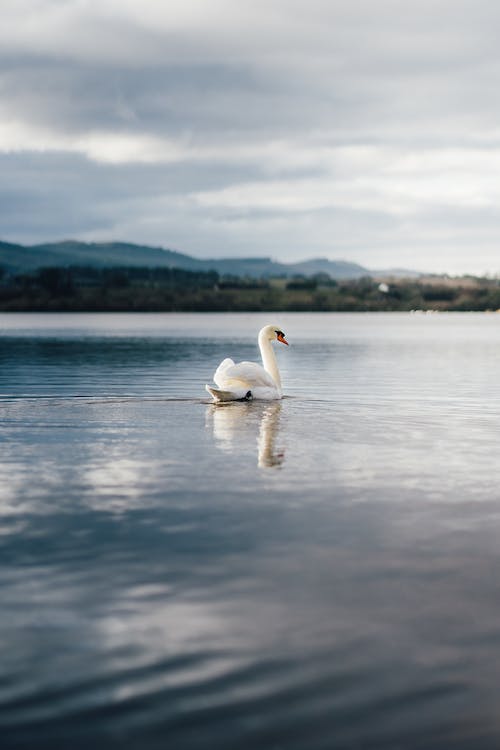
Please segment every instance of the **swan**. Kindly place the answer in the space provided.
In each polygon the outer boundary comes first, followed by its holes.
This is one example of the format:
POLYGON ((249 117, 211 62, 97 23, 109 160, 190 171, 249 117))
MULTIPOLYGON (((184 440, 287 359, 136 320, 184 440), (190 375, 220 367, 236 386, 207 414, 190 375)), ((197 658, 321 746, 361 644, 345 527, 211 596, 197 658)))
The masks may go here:
POLYGON ((277 326, 267 325, 261 329, 258 335, 258 342, 261 354, 263 365, 253 362, 242 362, 235 364, 233 360, 229 358, 224 359, 218 367, 213 377, 217 388, 208 385, 204 387, 212 395, 214 402, 257 399, 262 400, 276 400, 282 398, 281 381, 276 359, 271 343, 274 339, 288 346, 284 332, 277 326))

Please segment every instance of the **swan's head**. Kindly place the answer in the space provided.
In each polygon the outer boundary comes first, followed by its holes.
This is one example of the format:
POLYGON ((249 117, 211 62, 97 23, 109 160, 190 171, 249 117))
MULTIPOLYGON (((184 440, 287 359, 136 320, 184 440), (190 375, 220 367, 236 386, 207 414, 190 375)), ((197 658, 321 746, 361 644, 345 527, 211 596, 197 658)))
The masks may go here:
POLYGON ((275 340, 279 341, 281 343, 288 345, 288 343, 286 340, 285 335, 279 326, 269 325, 261 329, 259 334, 259 338, 264 338, 270 340, 270 341, 275 340))

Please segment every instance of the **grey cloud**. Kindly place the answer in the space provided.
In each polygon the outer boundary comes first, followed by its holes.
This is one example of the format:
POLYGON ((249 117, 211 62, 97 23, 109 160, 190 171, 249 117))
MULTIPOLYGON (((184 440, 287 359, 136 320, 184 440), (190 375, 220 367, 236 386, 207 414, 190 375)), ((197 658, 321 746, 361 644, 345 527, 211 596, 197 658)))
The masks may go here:
POLYGON ((343 257, 371 265, 403 265, 441 270, 500 270, 494 251, 499 222, 494 172, 500 141, 498 90, 500 61, 496 38, 500 9, 485 0, 473 4, 465 0, 418 3, 323 1, 280 0, 251 4, 220 0, 209 7, 194 0, 164 4, 146 0, 141 6, 131 2, 80 3, 26 0, 6 5, 0 37, 0 236, 13 240, 34 241, 71 235, 89 239, 118 238, 171 246, 200 255, 272 254, 281 259, 318 255, 343 257))

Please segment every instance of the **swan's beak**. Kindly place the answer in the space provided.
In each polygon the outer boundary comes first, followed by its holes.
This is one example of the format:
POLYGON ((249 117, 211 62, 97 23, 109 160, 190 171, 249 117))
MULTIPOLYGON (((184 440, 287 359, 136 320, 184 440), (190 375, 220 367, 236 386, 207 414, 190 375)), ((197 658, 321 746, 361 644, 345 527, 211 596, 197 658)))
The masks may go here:
POLYGON ((285 338, 283 332, 282 334, 281 332, 277 334, 277 340, 282 343, 286 345, 289 345, 285 338))

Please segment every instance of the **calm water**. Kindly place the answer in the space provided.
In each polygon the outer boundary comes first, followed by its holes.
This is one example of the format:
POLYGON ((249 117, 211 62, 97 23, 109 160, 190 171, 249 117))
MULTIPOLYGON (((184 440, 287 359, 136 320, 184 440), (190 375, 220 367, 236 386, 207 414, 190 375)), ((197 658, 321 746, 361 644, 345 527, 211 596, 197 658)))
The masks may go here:
POLYGON ((500 315, 314 315, 0 315, 0 744, 2 748, 94 748, 198 750, 491 749, 500 747, 500 526, 500 315), (277 350, 287 398, 278 403, 239 403, 213 408, 203 391, 221 358, 257 359, 256 332, 268 322, 280 324, 292 345, 277 350))

